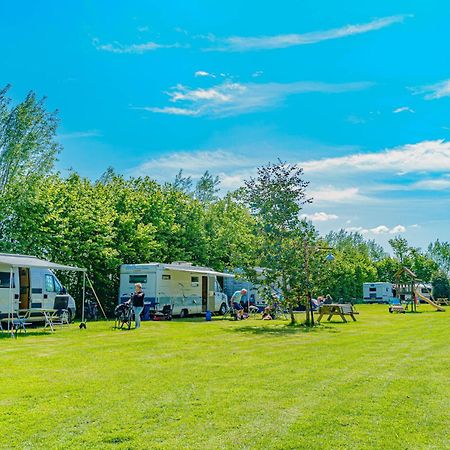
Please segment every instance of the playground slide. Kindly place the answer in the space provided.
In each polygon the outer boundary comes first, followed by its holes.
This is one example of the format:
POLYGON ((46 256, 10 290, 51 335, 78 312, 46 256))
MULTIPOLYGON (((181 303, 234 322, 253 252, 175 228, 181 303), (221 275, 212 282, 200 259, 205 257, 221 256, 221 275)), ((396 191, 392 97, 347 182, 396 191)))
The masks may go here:
POLYGON ((433 306, 434 307, 439 311, 445 311, 445 309, 438 305, 428 298, 419 293, 420 292, 415 291, 415 293, 417 296, 417 297, 433 306))

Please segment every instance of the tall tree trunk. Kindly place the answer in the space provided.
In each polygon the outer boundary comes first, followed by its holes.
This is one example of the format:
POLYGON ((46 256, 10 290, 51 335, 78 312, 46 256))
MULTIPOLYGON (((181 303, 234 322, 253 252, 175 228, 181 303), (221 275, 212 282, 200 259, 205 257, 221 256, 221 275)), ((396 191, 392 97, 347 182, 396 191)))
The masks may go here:
POLYGON ((291 325, 293 325, 297 322, 296 321, 294 313, 294 310, 292 304, 290 304, 289 307, 289 311, 291 319, 291 325))

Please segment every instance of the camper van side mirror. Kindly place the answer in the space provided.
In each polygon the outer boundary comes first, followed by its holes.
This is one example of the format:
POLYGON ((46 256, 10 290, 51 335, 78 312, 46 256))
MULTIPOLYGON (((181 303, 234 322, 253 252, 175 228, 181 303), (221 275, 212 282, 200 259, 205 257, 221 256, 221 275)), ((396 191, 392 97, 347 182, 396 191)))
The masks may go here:
POLYGON ((60 294, 65 295, 67 294, 67 290, 66 290, 65 286, 62 286, 60 294))

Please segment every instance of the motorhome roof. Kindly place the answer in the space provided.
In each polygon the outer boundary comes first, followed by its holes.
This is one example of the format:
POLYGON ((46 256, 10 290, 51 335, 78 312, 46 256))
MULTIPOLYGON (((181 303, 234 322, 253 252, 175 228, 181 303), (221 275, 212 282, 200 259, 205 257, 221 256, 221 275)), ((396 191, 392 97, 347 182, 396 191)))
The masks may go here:
POLYGON ((204 273, 212 275, 227 277, 234 277, 234 274, 218 272, 211 268, 207 267, 199 266, 195 266, 188 264, 181 264, 177 263, 167 264, 159 263, 151 262, 153 263, 137 264, 126 264, 121 267, 133 270, 133 268, 138 268, 143 269, 150 266, 156 267, 160 267, 167 270, 182 271, 187 272, 200 273, 204 273))
POLYGON ((13 254, 0 253, 0 263, 8 265, 12 267, 37 268, 47 268, 57 270, 80 271, 86 271, 86 269, 73 266, 62 265, 54 263, 34 257, 29 255, 13 254))

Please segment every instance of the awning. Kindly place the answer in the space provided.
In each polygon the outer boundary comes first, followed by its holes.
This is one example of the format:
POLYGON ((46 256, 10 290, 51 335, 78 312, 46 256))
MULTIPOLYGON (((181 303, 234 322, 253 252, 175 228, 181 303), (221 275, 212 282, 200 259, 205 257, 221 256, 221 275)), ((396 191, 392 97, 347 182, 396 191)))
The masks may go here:
POLYGON ((27 255, 7 254, 0 253, 0 264, 4 264, 8 265, 12 267, 35 268, 46 268, 55 270, 74 271, 79 271, 86 272, 86 269, 73 266, 63 265, 54 263, 31 256, 27 255))
POLYGON ((209 268, 194 266, 185 266, 174 264, 163 264, 163 268, 167 270, 181 271, 186 272, 199 273, 207 275, 212 275, 226 277, 234 277, 234 275, 229 273, 225 273, 214 271, 213 269, 209 268))

